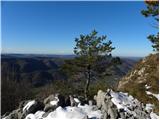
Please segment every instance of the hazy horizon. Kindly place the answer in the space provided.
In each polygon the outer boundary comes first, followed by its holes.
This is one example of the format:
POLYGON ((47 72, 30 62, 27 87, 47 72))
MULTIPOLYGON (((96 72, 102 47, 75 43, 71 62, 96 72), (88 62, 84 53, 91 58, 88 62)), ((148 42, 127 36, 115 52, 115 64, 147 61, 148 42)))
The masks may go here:
MULTIPOLYGON (((72 53, 73 54, 63 54, 49 53, 50 54, 44 53, 1 53, 2 56, 2 54, 6 54, 10 55, 8 54, 13 55, 53 55, 57 56, 55 55, 59 56, 63 55, 62 56, 64 55, 65 56, 73 56, 71 55, 75 56, 76 56, 76 55, 72 53)), ((145 56, 129 56, 117 55, 113 55, 111 56, 118 57, 136 57, 140 58, 143 57, 147 57, 145 56)))

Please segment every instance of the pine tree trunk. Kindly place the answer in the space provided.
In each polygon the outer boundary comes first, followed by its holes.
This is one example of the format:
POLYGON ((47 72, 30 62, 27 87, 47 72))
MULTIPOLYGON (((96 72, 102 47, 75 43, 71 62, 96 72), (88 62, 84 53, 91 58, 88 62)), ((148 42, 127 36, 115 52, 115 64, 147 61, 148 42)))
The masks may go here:
POLYGON ((88 65, 87 70, 88 72, 87 73, 88 75, 86 83, 85 89, 84 93, 85 91, 85 99, 88 100, 88 90, 91 78, 91 67, 92 66, 88 65))

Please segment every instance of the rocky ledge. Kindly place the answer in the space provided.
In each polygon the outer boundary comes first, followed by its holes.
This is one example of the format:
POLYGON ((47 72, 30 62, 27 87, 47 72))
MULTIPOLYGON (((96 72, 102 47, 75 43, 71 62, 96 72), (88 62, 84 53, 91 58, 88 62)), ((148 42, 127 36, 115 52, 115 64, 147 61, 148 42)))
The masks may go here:
POLYGON ((136 99, 126 93, 119 92, 115 92, 109 89, 105 92, 101 90, 98 91, 97 95, 95 95, 93 100, 91 100, 85 101, 84 97, 82 96, 71 96, 65 97, 59 94, 55 94, 51 95, 42 101, 36 100, 29 100, 21 102, 18 108, 19 109, 14 110, 10 113, 7 113, 2 116, 2 118, 7 119, 34 119, 55 118, 61 118, 65 119, 69 118, 86 119, 121 119, 158 119, 158 115, 156 115, 153 111, 153 107, 155 107, 151 104, 144 104, 140 102, 136 99))

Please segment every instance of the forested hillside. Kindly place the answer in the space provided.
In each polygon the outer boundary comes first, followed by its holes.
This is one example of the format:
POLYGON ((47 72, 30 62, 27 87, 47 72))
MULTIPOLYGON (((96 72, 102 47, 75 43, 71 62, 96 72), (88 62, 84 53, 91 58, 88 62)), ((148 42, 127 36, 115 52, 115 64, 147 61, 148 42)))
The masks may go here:
MULTIPOLYGON (((71 81, 64 72, 61 71, 61 67, 64 63, 65 60, 72 59, 67 57, 63 58, 51 57, 28 57, 21 55, 15 56, 7 55, 4 56, 2 56, 1 63, 2 61, 1 65, 2 95, 2 114, 8 111, 12 110, 18 105, 20 101, 37 96, 39 97, 43 97, 43 98, 55 91, 59 91, 64 92, 65 90, 70 88, 79 90, 82 94, 83 88, 80 84, 84 84, 83 83, 75 81, 71 81), (80 87, 72 87, 75 86, 75 85, 80 87), (67 87, 67 84, 69 86, 71 87, 67 87), (55 87, 58 86, 60 87, 55 87)), ((121 58, 122 64, 118 66, 116 66, 112 68, 105 68, 111 71, 114 76, 107 76, 109 77, 105 79, 107 80, 98 81, 94 81, 90 89, 95 93, 98 88, 102 85, 107 86, 112 86, 118 83, 118 80, 128 72, 139 59, 125 58, 121 58), (97 85, 97 89, 94 89, 96 83, 99 87, 97 85)), ((69 89, 68 92, 69 94, 69 89)))

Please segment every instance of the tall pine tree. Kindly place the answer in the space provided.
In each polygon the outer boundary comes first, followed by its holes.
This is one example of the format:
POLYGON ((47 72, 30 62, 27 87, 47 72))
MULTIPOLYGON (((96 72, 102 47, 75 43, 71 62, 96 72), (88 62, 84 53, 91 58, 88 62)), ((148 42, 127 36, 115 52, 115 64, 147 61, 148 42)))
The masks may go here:
POLYGON ((90 34, 84 35, 80 34, 82 35, 78 36, 80 37, 75 39, 76 45, 74 49, 74 53, 76 54, 76 58, 75 58, 71 60, 67 60, 65 64, 63 65, 63 69, 67 69, 65 72, 69 74, 69 76, 76 75, 76 78, 80 77, 78 76, 83 76, 83 79, 85 79, 85 83, 84 92, 85 98, 88 99, 89 86, 91 81, 97 79, 95 80, 100 79, 97 77, 99 77, 103 74, 104 76, 106 67, 102 62, 107 60, 110 61, 114 60, 113 61, 114 65, 115 59, 113 60, 111 54, 112 50, 116 49, 113 46, 112 48, 112 43, 111 41, 106 39, 107 37, 103 35, 101 36, 97 36, 98 32, 95 30, 93 30, 90 34))

